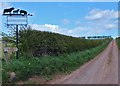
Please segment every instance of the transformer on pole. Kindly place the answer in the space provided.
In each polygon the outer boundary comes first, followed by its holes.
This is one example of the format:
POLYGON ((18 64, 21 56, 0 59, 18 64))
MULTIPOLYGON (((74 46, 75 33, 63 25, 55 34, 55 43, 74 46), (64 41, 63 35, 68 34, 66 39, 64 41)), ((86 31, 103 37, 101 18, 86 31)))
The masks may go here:
POLYGON ((20 58, 19 57, 19 46, 18 48, 19 39, 18 35, 19 31, 19 27, 27 27, 28 25, 28 16, 32 16, 32 15, 27 13, 27 11, 23 10, 18 10, 20 9, 14 10, 14 7, 10 7, 12 8, 4 9, 3 14, 3 16, 6 16, 6 20, 7 24, 6 23, 8 29, 9 28, 15 28, 16 30, 16 49, 17 47, 16 54, 16 59, 20 58))

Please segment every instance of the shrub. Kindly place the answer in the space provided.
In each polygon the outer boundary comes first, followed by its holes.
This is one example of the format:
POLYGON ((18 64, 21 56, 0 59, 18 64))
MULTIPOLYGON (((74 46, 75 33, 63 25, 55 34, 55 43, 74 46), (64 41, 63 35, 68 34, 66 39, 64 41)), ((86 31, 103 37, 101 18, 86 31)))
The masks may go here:
POLYGON ((26 56, 29 57, 37 57, 47 55, 59 55, 61 54, 74 52, 78 51, 82 51, 88 49, 93 48, 100 45, 104 42, 110 40, 108 39, 109 40, 104 39, 98 40, 90 40, 79 38, 63 35, 57 33, 47 32, 43 32, 35 30, 29 29, 25 29, 27 30, 21 30, 19 35, 20 37, 20 46, 19 44, 21 54, 26 56))

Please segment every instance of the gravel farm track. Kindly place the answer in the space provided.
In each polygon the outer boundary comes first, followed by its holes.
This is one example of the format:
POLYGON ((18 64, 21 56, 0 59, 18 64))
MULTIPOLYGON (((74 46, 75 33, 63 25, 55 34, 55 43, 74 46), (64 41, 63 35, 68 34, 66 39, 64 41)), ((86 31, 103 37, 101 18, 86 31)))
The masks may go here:
POLYGON ((49 83, 50 84, 118 84, 118 50, 117 45, 114 39, 107 47, 103 52, 98 55, 92 60, 86 63, 78 69, 70 74, 62 77, 58 79, 51 80, 49 83))

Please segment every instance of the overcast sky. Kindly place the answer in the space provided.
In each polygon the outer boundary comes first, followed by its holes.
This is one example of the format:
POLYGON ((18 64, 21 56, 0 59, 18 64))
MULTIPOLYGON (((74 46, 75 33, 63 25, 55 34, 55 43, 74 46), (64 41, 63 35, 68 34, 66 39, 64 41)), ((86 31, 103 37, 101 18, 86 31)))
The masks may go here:
MULTIPOLYGON (((1 7, 0 12, 2 15, 3 8, 15 7, 17 9, 24 9, 33 14, 34 16, 30 18, 29 19, 29 26, 30 24, 32 28, 35 29, 42 31, 48 31, 63 34, 72 36, 77 37, 81 36, 100 35, 110 35, 114 37, 118 36, 118 29, 117 25, 118 21, 118 2, 55 2, 57 3, 53 2, 17 2, 6 2, 2 3, 2 9, 1 7)), ((3 26, 5 25, 1 26, 3 29, 1 30, 7 33, 8 33, 8 29, 3 26)), ((3 24, 5 23, 5 19, 4 17, 2 22, 3 24)), ((88 0, 91 1, 95 1, 93 0, 88 0)))

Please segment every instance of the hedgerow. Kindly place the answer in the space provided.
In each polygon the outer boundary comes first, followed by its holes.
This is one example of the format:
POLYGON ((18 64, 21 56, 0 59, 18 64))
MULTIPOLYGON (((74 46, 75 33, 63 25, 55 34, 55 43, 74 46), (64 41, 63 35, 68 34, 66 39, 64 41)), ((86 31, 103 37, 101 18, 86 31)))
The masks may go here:
POLYGON ((34 30, 33 31, 30 27, 29 29, 23 30, 20 31, 19 37, 20 43, 19 42, 20 46, 19 44, 20 51, 22 55, 25 55, 29 57, 37 57, 47 55, 59 55, 61 54, 74 52, 78 51, 82 51, 88 49, 93 48, 97 46, 102 44, 102 43, 106 41, 106 39, 96 40, 90 40, 79 38, 74 37, 70 36, 63 35, 56 33, 49 32, 45 32, 34 30))

